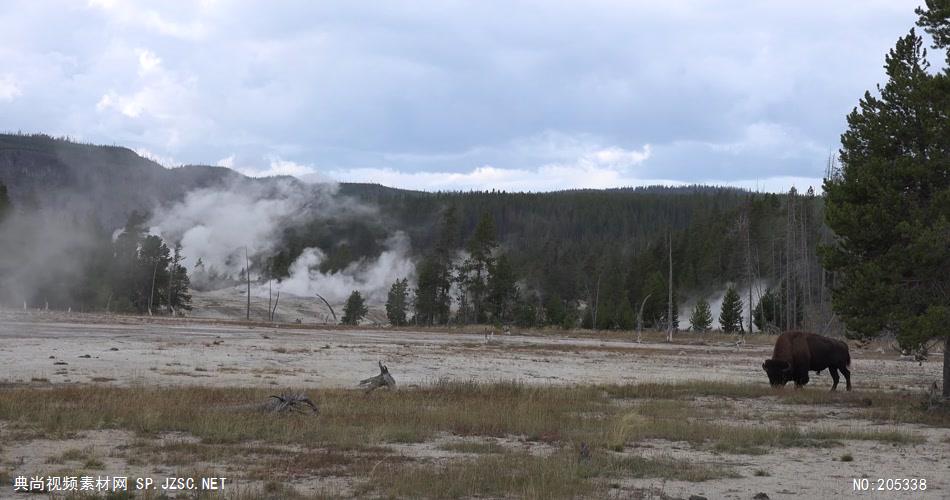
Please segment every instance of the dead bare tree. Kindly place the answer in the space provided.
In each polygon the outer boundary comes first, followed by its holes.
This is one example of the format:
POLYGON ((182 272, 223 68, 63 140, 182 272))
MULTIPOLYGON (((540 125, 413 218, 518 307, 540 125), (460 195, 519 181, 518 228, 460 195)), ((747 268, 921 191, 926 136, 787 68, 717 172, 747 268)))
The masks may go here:
POLYGON ((672 235, 671 231, 668 235, 669 247, 669 284, 668 289, 669 293, 668 300, 667 331, 667 341, 672 343, 673 337, 673 276, 672 253, 672 235))
POLYGON ((366 394, 380 387, 385 387, 394 388, 396 384, 393 378, 390 374, 386 365, 383 365, 380 360, 378 363, 380 370, 380 374, 360 381, 359 386, 365 389, 366 394))
POLYGON ((648 294, 642 301, 639 310, 637 318, 637 342, 640 343, 641 341, 642 328, 642 324, 643 311, 646 303, 652 294, 648 294))
POLYGON ((337 318, 333 309, 329 302, 323 297, 319 294, 315 293, 316 297, 320 299, 326 306, 329 310, 332 315, 335 322, 337 322, 337 318))
POLYGON ((279 301, 280 290, 278 289, 276 297, 274 301, 273 307, 270 311, 270 321, 274 321, 276 313, 276 311, 279 301))
POLYGON ((151 288, 150 295, 148 303, 148 312, 149 316, 152 316, 152 307, 154 296, 155 283, 157 270, 157 266, 158 262, 156 261, 153 266, 153 274, 151 282, 151 288))
POLYGON ((244 247, 245 253, 246 265, 245 270, 245 274, 247 286, 247 299, 246 318, 249 322, 250 316, 250 276, 249 261, 247 247, 244 247))

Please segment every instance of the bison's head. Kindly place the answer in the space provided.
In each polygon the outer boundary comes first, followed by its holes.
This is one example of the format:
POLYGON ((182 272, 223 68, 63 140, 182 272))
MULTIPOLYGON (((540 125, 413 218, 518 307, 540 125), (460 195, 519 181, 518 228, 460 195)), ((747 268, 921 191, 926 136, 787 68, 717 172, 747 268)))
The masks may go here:
POLYGON ((767 359, 762 365, 762 367, 768 376, 770 384, 774 387, 778 387, 783 386, 792 379, 792 368, 788 362, 774 359, 767 359))

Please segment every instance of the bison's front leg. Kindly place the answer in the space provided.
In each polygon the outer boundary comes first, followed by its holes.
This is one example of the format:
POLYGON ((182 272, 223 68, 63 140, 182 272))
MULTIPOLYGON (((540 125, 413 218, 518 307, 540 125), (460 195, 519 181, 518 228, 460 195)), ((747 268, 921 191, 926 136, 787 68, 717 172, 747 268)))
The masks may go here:
POLYGON ((800 389, 804 387, 809 381, 809 377, 807 371, 797 374, 794 380, 796 387, 796 389, 800 389))

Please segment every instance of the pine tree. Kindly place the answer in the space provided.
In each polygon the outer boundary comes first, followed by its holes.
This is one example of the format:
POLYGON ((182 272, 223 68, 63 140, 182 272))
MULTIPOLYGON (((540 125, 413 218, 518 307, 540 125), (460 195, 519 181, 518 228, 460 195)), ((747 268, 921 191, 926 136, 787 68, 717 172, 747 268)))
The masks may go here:
POLYGON ((730 286, 727 291, 722 302, 721 311, 719 318, 720 327, 723 332, 733 333, 742 331, 742 318, 743 304, 741 298, 735 288, 730 286))
POLYGON ((418 268, 417 284, 413 301, 415 312, 415 322, 427 325, 442 324, 449 323, 452 299, 450 294, 454 277, 454 268, 452 260, 456 247, 457 218, 454 206, 450 206, 443 214, 439 237, 434 250, 424 257, 418 268))
POLYGON ((628 331, 636 328, 636 314, 625 290, 624 292, 623 292, 615 313, 616 317, 616 323, 619 329, 628 331))
POLYGON ((544 306, 545 324, 559 326, 563 324, 568 311, 559 295, 554 294, 547 297, 544 302, 544 306))
MULTIPOLYGON (((519 296, 514 273, 509 260, 506 255, 502 254, 496 260, 490 271, 488 282, 488 308, 491 315, 491 320, 496 323, 510 323, 513 318, 513 312, 519 296)), ((533 302, 527 305, 533 309, 533 302)), ((522 324, 526 320, 522 319, 522 324)), ((527 326, 523 324, 519 326, 527 326)))
POLYGON ((344 306, 344 314, 341 323, 345 325, 358 325, 360 320, 364 318, 368 312, 364 299, 359 292, 354 290, 348 298, 344 306))
POLYGON ((431 325, 441 323, 442 313, 442 303, 440 299, 440 293, 442 285, 442 268, 436 257, 430 255, 422 260, 417 269, 418 275, 414 298, 415 320, 416 324, 431 325))
POLYGON ((184 258, 181 254, 182 247, 180 243, 175 245, 173 256, 170 265, 169 305, 172 310, 191 310, 191 296, 189 292, 190 284, 190 280, 186 269, 182 264, 184 258))
POLYGON ((2 223, 7 216, 12 212, 12 203, 10 199, 6 185, 0 182, 0 223, 2 223))
POLYGON ((386 312, 388 320, 392 326, 405 326, 407 323, 407 314, 409 289, 407 278, 401 280, 397 280, 392 286, 388 294, 386 305, 386 312))
POLYGON ((771 328, 777 327, 780 323, 778 319, 782 313, 780 310, 780 304, 771 288, 769 288, 760 298, 753 311, 753 322, 756 328, 761 332, 766 332, 771 328))
MULTIPOLYGON (((884 58, 888 82, 878 88, 879 97, 867 92, 848 117, 848 129, 842 136, 840 167, 825 180, 826 221, 838 238, 836 244, 822 248, 824 265, 837 277, 832 306, 848 328, 849 335, 869 337, 892 331, 903 348, 918 348, 932 338, 944 339, 943 395, 950 398, 950 307, 946 294, 950 287, 950 184, 950 121, 950 68, 930 73, 922 40, 912 28, 884 58)), ((927 0, 927 9, 918 9, 919 25, 934 37, 935 48, 947 50, 946 61, 950 66, 950 10, 943 1, 927 0)))
POLYGON ((470 302, 473 316, 469 321, 477 323, 486 322, 486 313, 485 300, 488 293, 488 281, 490 270, 494 265, 494 257, 493 253, 497 245, 495 224, 490 214, 486 211, 479 221, 472 236, 469 241, 466 248, 469 254, 460 271, 460 283, 466 290, 466 296, 470 302))
POLYGON ((711 328, 712 322, 712 318, 710 306, 707 300, 702 297, 696 304, 689 319, 691 328, 692 331, 705 332, 711 328))

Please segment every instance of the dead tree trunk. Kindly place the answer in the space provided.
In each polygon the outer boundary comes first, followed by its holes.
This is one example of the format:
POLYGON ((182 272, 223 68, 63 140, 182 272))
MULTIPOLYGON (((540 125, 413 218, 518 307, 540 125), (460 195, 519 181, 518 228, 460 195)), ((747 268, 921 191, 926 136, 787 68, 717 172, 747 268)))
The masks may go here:
POLYGON ((329 302, 324 298, 320 295, 315 293, 315 294, 327 307, 332 315, 335 322, 337 321, 337 318, 333 309, 329 302))
POLYGON ((245 245, 245 255, 246 261, 245 274, 247 286, 247 299, 246 318, 249 322, 250 316, 250 276, 249 261, 247 248, 245 245))
POLYGON ((669 236, 669 275, 668 298, 667 332, 667 341, 672 343, 673 337, 673 275, 672 252, 672 235, 670 231, 669 236))
POLYGON ((152 314, 152 308, 154 296, 155 283, 157 271, 157 260, 153 266, 153 274, 151 284, 151 288, 150 295, 148 303, 148 313, 150 317, 152 314))
POLYGON ((364 389, 368 393, 380 387, 385 387, 394 388, 396 384, 393 378, 389 373, 387 366, 382 364, 380 360, 378 363, 380 370, 380 374, 360 381, 359 386, 364 389))

